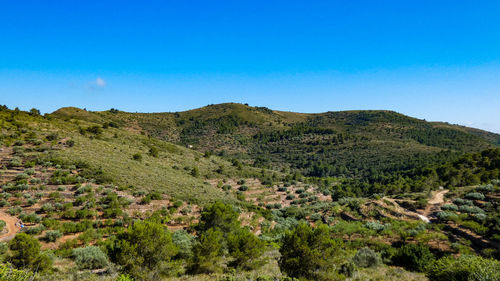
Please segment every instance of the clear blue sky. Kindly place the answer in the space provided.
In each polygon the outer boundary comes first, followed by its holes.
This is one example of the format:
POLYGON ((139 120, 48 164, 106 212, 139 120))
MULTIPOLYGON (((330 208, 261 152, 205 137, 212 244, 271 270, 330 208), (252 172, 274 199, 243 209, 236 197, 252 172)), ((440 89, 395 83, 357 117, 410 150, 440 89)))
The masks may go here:
POLYGON ((27 109, 35 107, 47 113, 63 106, 76 106, 93 110, 114 108, 136 112, 179 111, 216 103, 233 101, 283 110, 306 112, 358 109, 388 109, 428 120, 444 121, 482 128, 500 133, 500 1, 399 1, 146 1, 21 1, 0 1, 0 104, 27 109))

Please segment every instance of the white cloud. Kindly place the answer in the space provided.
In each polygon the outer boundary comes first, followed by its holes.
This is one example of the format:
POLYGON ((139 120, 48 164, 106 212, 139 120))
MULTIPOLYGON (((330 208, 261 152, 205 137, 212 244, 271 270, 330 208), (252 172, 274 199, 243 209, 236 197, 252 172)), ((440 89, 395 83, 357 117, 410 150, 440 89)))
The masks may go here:
POLYGON ((104 87, 106 86, 106 82, 103 78, 99 77, 95 80, 95 85, 99 87, 104 87))
POLYGON ((103 78, 99 77, 98 76, 95 80, 88 82, 87 87, 87 89, 92 90, 97 90, 105 88, 107 84, 105 80, 103 78))

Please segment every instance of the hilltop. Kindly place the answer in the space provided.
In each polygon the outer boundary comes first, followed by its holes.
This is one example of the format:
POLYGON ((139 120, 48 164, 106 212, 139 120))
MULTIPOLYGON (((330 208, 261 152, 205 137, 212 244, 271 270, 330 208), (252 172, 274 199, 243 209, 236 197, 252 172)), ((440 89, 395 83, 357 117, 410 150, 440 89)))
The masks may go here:
POLYGON ((476 152, 500 145, 500 135, 468 127, 438 122, 429 122, 400 114, 396 112, 377 110, 328 112, 311 114, 277 111, 262 107, 255 107, 234 103, 228 103, 208 106, 183 112, 165 113, 129 113, 114 109, 100 112, 91 112, 76 108, 62 108, 49 115, 68 120, 72 119, 94 122, 101 124, 112 122, 121 128, 142 133, 157 139, 192 147, 197 151, 215 153, 227 159, 236 158, 252 166, 293 173, 298 172, 306 176, 319 177, 336 177, 359 178, 380 174, 411 170, 429 165, 442 163, 465 152, 476 152))

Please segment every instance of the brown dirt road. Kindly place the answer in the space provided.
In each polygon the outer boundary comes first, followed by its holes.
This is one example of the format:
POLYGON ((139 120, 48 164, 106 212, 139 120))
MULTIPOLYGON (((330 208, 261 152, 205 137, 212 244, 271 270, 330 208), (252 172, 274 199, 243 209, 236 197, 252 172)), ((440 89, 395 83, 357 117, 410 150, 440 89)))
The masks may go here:
POLYGON ((439 210, 439 208, 444 202, 444 195, 450 190, 443 189, 434 194, 432 198, 428 201, 428 203, 422 214, 423 216, 427 217, 431 214, 439 210))
POLYGON ((0 211, 0 220, 2 220, 6 222, 6 226, 7 232, 5 233, 0 234, 0 241, 8 241, 12 239, 16 235, 20 228, 21 227, 16 226, 16 222, 19 220, 17 218, 0 211))

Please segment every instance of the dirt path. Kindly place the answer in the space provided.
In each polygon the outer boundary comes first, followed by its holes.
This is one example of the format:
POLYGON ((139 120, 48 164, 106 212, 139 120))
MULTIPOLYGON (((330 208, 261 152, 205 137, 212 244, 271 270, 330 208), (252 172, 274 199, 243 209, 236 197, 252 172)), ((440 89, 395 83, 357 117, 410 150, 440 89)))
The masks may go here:
POLYGON ((444 195, 450 191, 445 189, 439 191, 433 195, 433 197, 429 200, 427 205, 422 214, 423 216, 427 217, 433 213, 439 210, 439 208, 444 202, 444 195))
POLYGON ((16 226, 16 221, 17 223, 18 219, 5 213, 1 211, 0 212, 0 220, 6 221, 6 225, 7 233, 0 234, 0 241, 8 241, 12 239, 16 234, 19 231, 20 227, 16 226))

